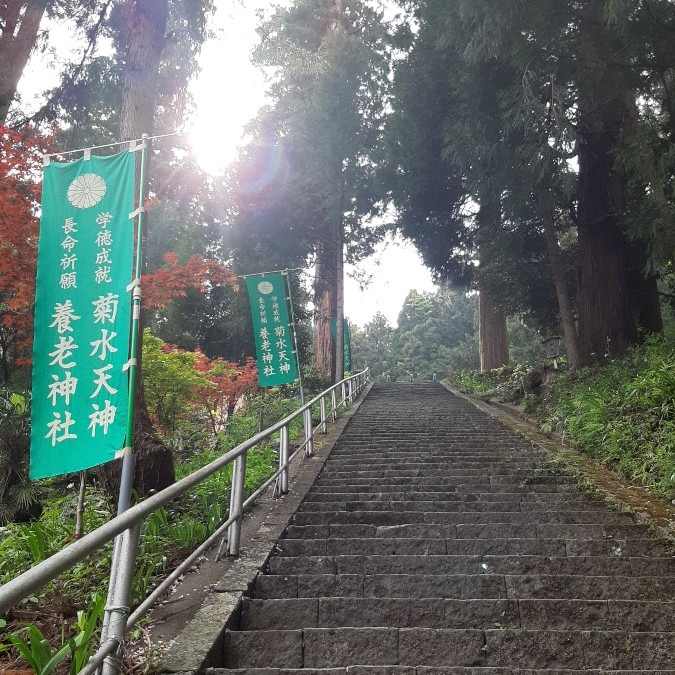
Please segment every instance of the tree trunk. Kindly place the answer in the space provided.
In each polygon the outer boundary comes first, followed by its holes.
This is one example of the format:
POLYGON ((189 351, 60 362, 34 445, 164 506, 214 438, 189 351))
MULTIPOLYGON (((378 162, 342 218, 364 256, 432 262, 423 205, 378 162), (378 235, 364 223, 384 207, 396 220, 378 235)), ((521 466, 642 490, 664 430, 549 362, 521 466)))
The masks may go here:
POLYGON ((315 291, 315 319, 314 342, 314 365, 321 375, 328 377, 334 382, 335 370, 335 353, 331 330, 331 318, 337 315, 337 299, 335 291, 337 284, 336 250, 332 241, 329 243, 321 242, 318 247, 316 260, 315 291))
POLYGON ((542 220, 551 270, 552 277, 556 292, 570 370, 574 371, 580 366, 580 353, 579 342, 567 287, 560 249, 555 229, 553 202, 549 195, 537 187, 537 205, 539 216, 542 220))
POLYGON ((344 270, 343 227, 342 218, 340 218, 339 229, 337 236, 338 244, 336 254, 336 261, 337 265, 336 276, 336 306, 335 353, 335 376, 333 384, 343 379, 345 370, 344 362, 344 270))
MULTIPOLYGON (((164 34, 168 11, 167 0, 130 0, 125 8, 126 25, 128 33, 128 48, 123 81, 123 99, 120 130, 122 139, 140 138, 143 133, 152 133, 157 91, 156 83, 161 55, 164 45, 164 34)), ((176 482, 173 457, 170 449, 164 445, 153 428, 146 405, 142 377, 142 325, 139 336, 137 379, 134 406, 135 411, 133 449, 136 460, 133 488, 142 498, 152 491, 158 491, 176 482)), ((102 467, 99 473, 109 493, 117 496, 122 461, 117 460, 102 467)))
POLYGON ((18 0, 7 0, 0 4, 0 125, 5 123, 21 77, 35 45, 40 24, 49 0, 32 0, 25 2, 18 0))
POLYGON ((611 38, 603 16, 604 0, 590 0, 581 21, 581 48, 579 88, 579 117, 578 132, 581 137, 579 158, 578 203, 579 258, 578 269, 579 325, 582 363, 586 364, 601 363, 608 359, 622 356, 627 348, 636 342, 637 334, 629 291, 626 246, 623 224, 626 205, 626 177, 617 154, 623 144, 623 122, 629 113, 625 105, 627 87, 615 63, 620 60, 612 48, 611 38))
POLYGON ((501 226, 501 208, 499 200, 492 195, 489 188, 482 188, 480 198, 480 207, 477 215, 479 255, 480 262, 478 272, 479 304, 479 353, 480 371, 484 372, 509 364, 509 352, 506 316, 502 310, 497 306, 487 285, 482 278, 481 271, 488 269, 491 263, 494 236, 501 226))
POLYGON ((640 330, 640 337, 650 334, 663 332, 663 327, 660 300, 656 276, 644 274, 647 266, 647 251, 645 246, 641 241, 632 242, 629 248, 630 270, 630 289, 633 302, 633 312, 640 330))
POLYGON ((485 288, 480 288, 479 293, 479 349, 480 371, 485 372, 508 364, 509 358, 508 337, 506 323, 506 315, 496 306, 485 288))

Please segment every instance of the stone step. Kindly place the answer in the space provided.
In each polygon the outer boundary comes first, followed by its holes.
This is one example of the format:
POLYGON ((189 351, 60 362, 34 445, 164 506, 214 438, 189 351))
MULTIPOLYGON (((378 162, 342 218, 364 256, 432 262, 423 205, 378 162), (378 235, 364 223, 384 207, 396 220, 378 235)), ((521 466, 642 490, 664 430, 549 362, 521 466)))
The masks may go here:
POLYGON ((494 599, 480 600, 385 598, 310 598, 263 600, 245 598, 242 605, 241 630, 283 630, 303 628, 376 627, 411 628, 501 628, 537 630, 574 630, 584 629, 621 630, 635 632, 675 632, 675 602, 620 601, 515 599, 494 599))
MULTIPOLYGON (((334 448, 327 462, 357 462, 362 463, 377 462, 407 462, 428 461, 448 463, 450 461, 458 468, 483 468, 488 461, 497 465, 523 465, 528 467, 539 468, 546 467, 546 457, 529 451, 517 450, 495 452, 469 453, 465 451, 451 451, 446 447, 436 449, 427 447, 422 449, 412 443, 409 447, 393 449, 389 447, 377 449, 359 447, 349 450, 339 447, 334 448)), ((553 470, 555 466, 548 469, 553 470)))
POLYGON ((342 575, 325 574, 321 575, 259 575, 256 580, 254 598, 263 599, 337 597, 471 599, 540 599, 633 600, 661 602, 675 598, 675 577, 588 576, 538 575, 534 574, 514 575, 483 574, 467 575, 346 574, 342 575))
MULTIPOLYGON (((468 513, 452 509, 444 510, 439 509, 435 510, 418 509, 419 503, 412 503, 401 502, 398 509, 378 510, 375 505, 369 505, 368 510, 301 510, 292 517, 292 524, 298 526, 342 524, 366 524, 380 526, 412 525, 420 523, 454 525, 459 528, 472 527, 478 532, 480 528, 500 525, 508 525, 514 528, 512 533, 500 535, 511 537, 525 537, 532 536, 532 529, 545 526, 550 528, 559 527, 595 528, 603 536, 608 536, 610 532, 644 533, 646 528, 622 514, 601 511, 581 512, 542 511, 488 512, 477 511, 468 513), (408 510, 404 510, 406 504, 410 506, 408 510)), ((470 535, 480 539, 485 535, 476 534, 470 535)), ((500 536, 496 529, 492 527, 495 536, 500 536)))
POLYGON ((321 477, 348 477, 354 475, 360 477, 396 475, 401 476, 409 475, 412 477, 428 475, 434 475, 457 478, 468 478, 502 476, 515 476, 521 479, 526 479, 538 477, 552 477, 565 478, 565 482, 570 482, 569 477, 560 476, 560 474, 533 474, 533 469, 519 464, 515 466, 506 465, 502 462, 491 464, 484 463, 481 467, 473 467, 465 468, 456 466, 454 462, 449 462, 447 460, 440 462, 421 461, 401 463, 384 462, 380 464, 376 462, 365 461, 361 463, 349 462, 349 468, 345 468, 345 463, 327 463, 321 477))
POLYGON ((339 456, 332 455, 326 460, 323 471, 327 472, 332 469, 343 470, 385 469, 398 469, 405 470, 423 467, 427 468, 436 467, 441 470, 450 469, 465 472, 469 475, 480 473, 489 470, 503 472, 507 469, 524 472, 534 472, 549 475, 560 475, 559 470, 542 468, 541 463, 534 460, 530 457, 524 456, 506 460, 503 455, 494 457, 494 461, 468 462, 464 459, 448 457, 448 453, 441 451, 434 455, 410 451, 406 453, 373 453, 361 458, 349 455, 339 456))
POLYGON ((601 539, 597 540, 535 539, 483 539, 381 538, 282 539, 277 546, 278 554, 284 556, 308 556, 372 554, 379 555, 443 554, 454 555, 523 555, 570 556, 667 557, 667 551, 664 545, 652 540, 601 539))
POLYGON ((319 479, 319 484, 341 480, 358 481, 364 479, 385 479, 389 478, 404 479, 413 479, 429 477, 440 479, 452 480, 463 485, 519 485, 523 484, 532 485, 567 485, 575 483, 575 479, 569 476, 553 475, 532 475, 529 471, 496 473, 488 471, 464 473, 460 470, 456 471, 452 468, 439 469, 432 466, 421 465, 416 468, 405 469, 389 468, 367 470, 358 468, 352 470, 344 469, 339 470, 335 469, 323 471, 319 479))
POLYGON ((422 574, 426 575, 447 574, 482 574, 517 575, 529 574, 577 576, 584 575, 638 577, 652 576, 663 577, 672 576, 675 581, 675 560, 667 558, 589 557, 560 557, 533 555, 366 555, 306 556, 297 557, 283 556, 271 557, 268 563, 269 574, 283 575, 314 574, 422 574))
POLYGON ((358 491, 365 487, 400 486, 406 486, 406 490, 414 490, 422 487, 437 486, 442 490, 450 488, 455 492, 470 493, 507 493, 518 494, 573 493, 578 498, 579 494, 577 486, 570 484, 520 483, 468 483, 463 480, 454 481, 447 478, 435 476, 423 476, 425 477, 409 478, 401 477, 350 479, 342 478, 319 478, 316 483, 317 492, 337 485, 342 489, 338 491, 358 491))
MULTIPOLYGON (((289 525, 285 533, 288 538, 326 539, 331 538, 427 538, 460 539, 538 538, 545 539, 629 539, 652 540, 646 528, 638 524, 620 525, 577 524, 532 524, 531 526, 510 524, 462 524, 423 522, 388 525, 378 525, 367 522, 359 522, 357 517, 350 522, 316 525, 289 525)), ((437 521, 444 514, 436 514, 437 521)))
POLYGON ((416 628, 308 628, 301 630, 279 630, 226 632, 224 642, 225 667, 262 668, 272 663, 281 668, 327 668, 353 665, 468 666, 503 667, 513 665, 521 668, 574 670, 589 669, 675 669, 674 639, 672 634, 655 632, 631 633, 623 631, 566 631, 493 629, 488 630, 416 628))
POLYGON ((372 495, 403 494, 407 499, 409 495, 422 495, 427 494, 442 495, 443 499, 467 502, 519 501, 526 502, 535 502, 539 501, 552 502, 576 503, 580 502, 598 505, 605 509, 609 508, 597 500, 580 494, 576 492, 554 492, 546 491, 542 492, 522 489, 515 491, 511 488, 507 491, 473 492, 458 492, 455 486, 442 484, 434 486, 420 486, 425 489, 406 488, 401 485, 377 485, 357 486, 353 489, 343 485, 329 486, 316 484, 307 495, 307 501, 317 501, 319 497, 325 497, 328 501, 341 499, 330 495, 355 495, 370 499, 372 495))
POLYGON ((357 510, 368 510, 372 504, 386 504, 390 502, 427 502, 435 504, 443 503, 443 509, 431 509, 435 510, 459 510, 467 512, 496 512, 500 511, 511 512, 526 510, 550 511, 555 510, 611 512, 606 505, 583 498, 573 499, 562 499, 537 496, 531 498, 526 495, 519 496, 507 493, 504 499, 496 499, 499 495, 487 495, 495 501, 470 499, 466 496, 453 492, 432 492, 414 493, 392 492, 354 493, 342 493, 332 492, 324 493, 314 492, 307 497, 302 506, 302 511, 325 510, 326 507, 314 505, 333 502, 342 505, 358 502, 363 503, 363 508, 357 510))
POLYGON ((562 504, 556 509, 542 509, 533 504, 513 505, 509 508, 504 508, 504 503, 494 506, 492 511, 482 509, 465 511, 463 503, 455 501, 424 501, 406 500, 378 501, 369 501, 321 502, 306 502, 302 508, 302 513, 320 513, 333 514, 339 512, 374 512, 383 513, 414 512, 433 513, 444 512, 453 516, 444 515, 444 522, 467 523, 517 523, 527 522, 581 524, 589 523, 610 524, 634 524, 631 518, 624 514, 603 509, 586 510, 562 509, 562 504))

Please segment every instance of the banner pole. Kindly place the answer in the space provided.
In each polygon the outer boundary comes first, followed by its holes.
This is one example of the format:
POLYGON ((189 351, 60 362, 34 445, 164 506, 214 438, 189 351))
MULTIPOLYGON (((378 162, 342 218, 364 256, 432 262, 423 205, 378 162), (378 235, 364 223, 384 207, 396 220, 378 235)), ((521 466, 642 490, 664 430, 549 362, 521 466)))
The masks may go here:
POLYGON ((293 332, 294 349, 300 390, 301 404, 305 403, 304 391, 301 372, 298 347, 296 325, 292 297, 292 292, 290 282, 289 270, 287 269, 281 273, 285 276, 287 288, 290 313, 291 324, 293 332))
MULTIPOLYGON (((135 457, 133 452, 134 403, 138 373, 137 364, 140 324, 142 256, 142 243, 145 220, 145 210, 147 159, 147 144, 148 134, 142 136, 139 177, 139 202, 137 210, 137 234, 135 264, 133 280, 129 288, 132 292, 132 317, 128 375, 129 379, 128 396, 128 410, 125 446, 122 450, 122 466, 118 504, 118 516, 131 506, 131 501, 135 464, 135 457)), ((121 648, 126 630, 126 624, 130 611, 129 603, 133 573, 138 548, 140 528, 137 526, 122 533, 115 538, 114 543, 108 591, 100 642, 102 646, 109 640, 114 640, 121 648)), ((107 657, 101 668, 101 675, 117 675, 121 670, 121 663, 117 652, 107 657)))
POLYGON ((135 459, 133 452, 134 409, 136 385, 138 375, 137 366, 140 323, 142 259, 142 244, 145 221, 145 211, 144 204, 146 196, 147 150, 147 144, 148 134, 143 134, 142 139, 139 178, 139 198, 136 235, 136 250, 134 276, 131 286, 133 290, 132 301, 132 317, 129 371, 128 408, 126 435, 126 446, 123 450, 122 465, 122 471, 118 504, 118 516, 128 509, 131 503, 131 495, 133 482, 135 459))

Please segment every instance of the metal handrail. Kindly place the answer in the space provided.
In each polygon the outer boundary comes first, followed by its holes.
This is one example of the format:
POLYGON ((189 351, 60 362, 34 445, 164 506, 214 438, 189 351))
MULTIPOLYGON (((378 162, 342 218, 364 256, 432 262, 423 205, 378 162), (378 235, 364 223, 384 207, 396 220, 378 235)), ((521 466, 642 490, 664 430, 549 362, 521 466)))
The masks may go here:
MULTIPOLYGON (((367 369, 328 388, 283 419, 252 437, 205 466, 132 507, 17 577, 0 587, 0 614, 4 613, 21 600, 30 596, 65 571, 119 535, 136 527, 150 514, 183 494, 196 485, 233 462, 232 491, 229 517, 213 534, 156 588, 125 622, 125 632, 129 630, 157 599, 197 558, 203 551, 209 548, 228 530, 228 555, 238 555, 243 510, 274 482, 278 480, 279 494, 288 493, 289 464, 302 449, 309 458, 313 453, 313 439, 317 432, 326 433, 328 417, 335 421, 339 408, 353 401, 366 385, 370 373, 367 369), (248 498, 244 499, 245 460, 247 451, 280 431, 279 469, 248 498), (304 422, 305 439, 292 455, 288 455, 288 431, 290 423, 302 415, 304 422), (317 402, 321 407, 321 421, 315 428, 312 424, 311 409, 317 402), (331 399, 330 411, 326 409, 325 400, 329 395, 331 399), (341 388, 341 397, 338 403, 336 392, 341 388)), ((80 673, 90 673, 120 644, 120 639, 108 639, 91 658, 89 663, 80 673)))

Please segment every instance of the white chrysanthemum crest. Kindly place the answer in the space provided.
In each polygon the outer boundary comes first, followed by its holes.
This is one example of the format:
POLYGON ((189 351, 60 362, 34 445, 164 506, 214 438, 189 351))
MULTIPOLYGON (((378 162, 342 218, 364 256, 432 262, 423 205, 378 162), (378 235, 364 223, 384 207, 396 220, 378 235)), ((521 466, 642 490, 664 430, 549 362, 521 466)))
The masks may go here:
POLYGON ((80 176, 73 181, 68 188, 67 197, 70 203, 77 208, 84 209, 89 208, 97 204, 104 197, 106 190, 106 183, 98 174, 88 173, 80 176))

